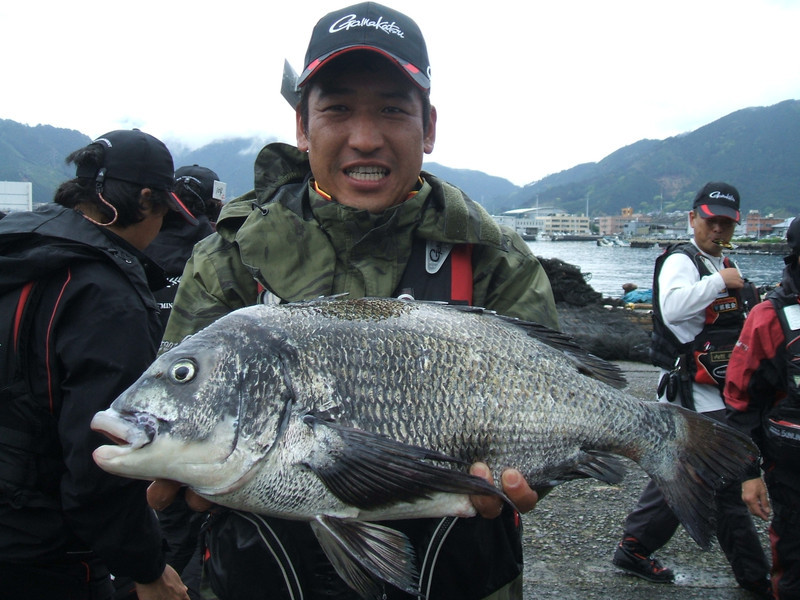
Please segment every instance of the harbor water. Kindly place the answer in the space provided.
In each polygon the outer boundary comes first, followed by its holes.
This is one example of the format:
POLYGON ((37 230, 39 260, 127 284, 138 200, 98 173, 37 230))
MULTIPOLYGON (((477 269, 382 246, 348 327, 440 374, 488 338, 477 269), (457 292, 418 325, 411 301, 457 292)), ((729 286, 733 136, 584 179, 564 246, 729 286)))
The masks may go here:
MULTIPOLYGON (((595 241, 529 241, 528 245, 533 253, 538 257, 551 259, 556 258, 580 268, 585 278, 594 290, 607 297, 618 298, 623 295, 622 284, 629 282, 636 284, 639 288, 647 289, 652 287, 653 266, 656 258, 664 249, 657 246, 650 248, 635 248, 619 246, 598 246, 595 241)), ((779 282, 784 265, 782 255, 758 254, 729 254, 730 258, 738 265, 744 277, 758 286, 773 286, 779 282)))

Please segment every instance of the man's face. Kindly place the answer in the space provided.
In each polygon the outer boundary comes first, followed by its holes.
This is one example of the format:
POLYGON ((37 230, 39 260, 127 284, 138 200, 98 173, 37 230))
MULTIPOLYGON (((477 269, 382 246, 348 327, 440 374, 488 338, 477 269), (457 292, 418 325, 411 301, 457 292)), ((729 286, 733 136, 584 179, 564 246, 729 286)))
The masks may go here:
POLYGON ((397 68, 385 61, 377 70, 346 70, 335 77, 327 77, 324 71, 316 76, 320 79, 310 84, 308 122, 305 130, 299 110, 297 116, 297 140, 299 149, 308 152, 311 169, 319 187, 342 204, 378 213, 404 201, 415 185, 421 169, 423 154, 432 152, 435 139, 435 109, 431 109, 431 119, 427 132, 423 132, 423 105, 421 96, 414 86, 397 68))
POLYGON ((726 217, 720 217, 702 218, 696 211, 690 211, 690 223, 694 231, 694 238, 699 248, 705 252, 713 256, 720 256, 722 253, 722 249, 719 245, 714 243, 715 239, 723 242, 728 243, 732 237, 736 226, 736 221, 726 217))

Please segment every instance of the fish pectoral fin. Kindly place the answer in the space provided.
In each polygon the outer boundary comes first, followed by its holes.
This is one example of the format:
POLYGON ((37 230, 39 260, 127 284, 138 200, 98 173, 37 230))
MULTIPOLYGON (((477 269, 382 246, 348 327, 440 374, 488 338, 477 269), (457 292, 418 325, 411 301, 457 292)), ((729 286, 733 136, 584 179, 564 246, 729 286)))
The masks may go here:
POLYGON ((471 475, 461 470, 432 464, 428 460, 462 464, 463 462, 442 453, 402 443, 384 436, 322 420, 307 414, 304 421, 314 428, 325 427, 338 438, 334 456, 329 452, 319 452, 324 459, 309 460, 304 464, 318 476, 333 494, 346 503, 364 510, 373 509, 403 501, 413 502, 418 499, 429 498, 432 493, 438 492, 473 495, 496 495, 511 503, 500 490, 482 478, 471 475))
POLYGON ((381 525, 365 522, 344 520, 321 515, 309 523, 323 550, 339 575, 349 586, 363 597, 378 599, 384 597, 382 580, 410 594, 420 595, 418 588, 418 572, 413 548, 407 537, 401 532, 381 525))

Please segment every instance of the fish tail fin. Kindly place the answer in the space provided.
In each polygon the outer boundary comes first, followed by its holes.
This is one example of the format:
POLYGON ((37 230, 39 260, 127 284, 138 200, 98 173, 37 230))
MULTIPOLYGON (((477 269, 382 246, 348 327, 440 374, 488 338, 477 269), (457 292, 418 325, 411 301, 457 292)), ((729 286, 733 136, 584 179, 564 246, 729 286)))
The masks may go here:
POLYGON ((716 511, 715 494, 716 490, 741 479, 749 466, 758 459, 758 449, 746 435, 726 425, 694 412, 663 403, 645 403, 657 411, 657 417, 665 425, 665 430, 660 437, 665 451, 642 452, 638 458, 632 456, 657 484, 667 503, 693 539, 704 549, 708 549, 714 536, 716 511))

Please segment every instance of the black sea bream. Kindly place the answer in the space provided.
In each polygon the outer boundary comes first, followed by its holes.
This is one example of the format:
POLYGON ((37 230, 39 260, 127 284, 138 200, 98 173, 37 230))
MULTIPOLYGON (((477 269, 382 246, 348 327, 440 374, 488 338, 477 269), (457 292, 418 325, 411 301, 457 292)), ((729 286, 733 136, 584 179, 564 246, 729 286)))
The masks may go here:
POLYGON ((616 387, 623 383, 617 367, 585 353, 561 333, 477 309, 389 299, 327 299, 304 303, 243 308, 227 315, 158 358, 141 378, 93 420, 92 428, 126 444, 98 447, 93 457, 102 468, 118 475, 146 479, 163 478, 181 481, 212 502, 232 508, 289 519, 310 521, 320 542, 343 578, 365 597, 376 592, 368 582, 375 577, 413 591, 413 560, 400 533, 369 521, 475 514, 467 494, 500 493, 485 481, 467 474, 468 464, 483 460, 493 468, 496 482, 505 467, 519 468, 531 486, 542 491, 570 479, 592 477, 611 483, 620 481, 624 472, 615 454, 633 459, 658 483, 668 502, 695 541, 707 548, 713 532, 714 488, 737 478, 758 453, 746 436, 697 414, 664 404, 637 401, 616 387))

